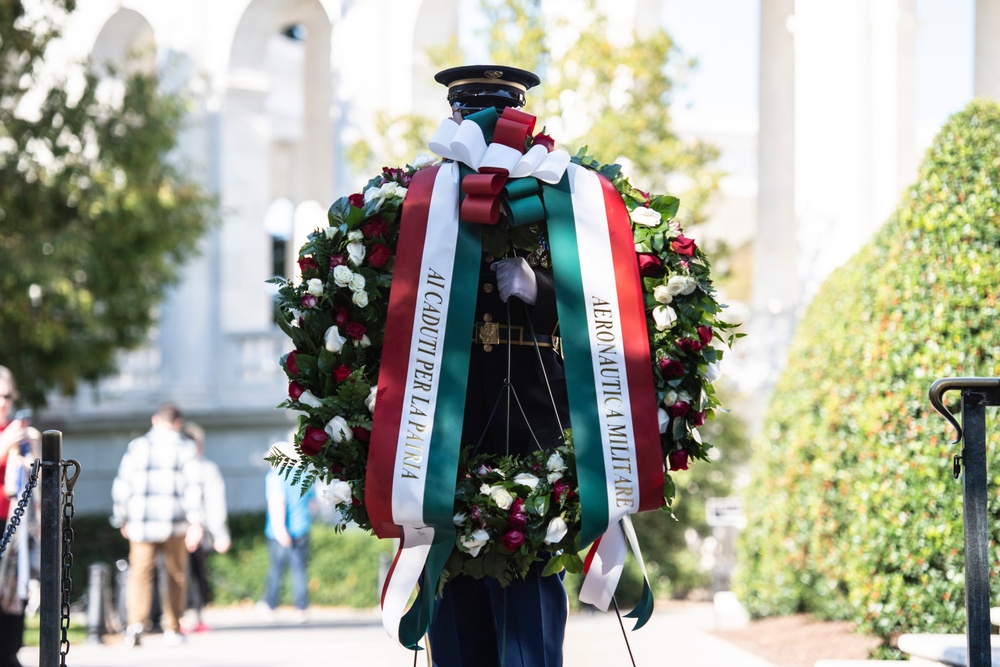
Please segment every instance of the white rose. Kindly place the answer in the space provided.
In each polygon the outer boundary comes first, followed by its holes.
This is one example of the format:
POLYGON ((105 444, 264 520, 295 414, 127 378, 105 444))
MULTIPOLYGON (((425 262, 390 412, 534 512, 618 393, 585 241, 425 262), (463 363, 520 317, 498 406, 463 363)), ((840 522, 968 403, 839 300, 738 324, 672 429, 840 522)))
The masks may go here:
POLYGON ((400 187, 397 183, 391 181, 384 184, 379 188, 378 197, 383 200, 392 197, 397 196, 397 193, 400 187))
POLYGON ((363 243, 359 242, 352 242, 347 244, 346 248, 347 250, 349 262, 358 267, 363 262, 366 253, 366 249, 363 243))
POLYGON ((487 496, 491 495, 493 488, 489 484, 483 483, 480 488, 480 493, 487 496))
POLYGON ((546 479, 550 484, 554 483, 563 477, 563 471, 552 471, 547 474, 546 479))
POLYGON ((335 506, 352 502, 352 490, 349 483, 338 479, 331 482, 328 487, 323 490, 322 495, 323 499, 330 505, 335 506))
POLYGON ((630 217, 633 223, 642 226, 652 228, 656 227, 662 222, 662 215, 654 209, 643 207, 639 207, 630 212, 630 217))
POLYGON ((304 390, 297 400, 299 402, 314 408, 322 407, 322 402, 313 394, 308 390, 304 390))
POLYGON ((673 296, 681 294, 688 284, 684 276, 674 275, 669 278, 666 287, 667 291, 673 296))
POLYGON ((373 386, 370 390, 369 396, 365 400, 365 405, 370 413, 374 413, 375 405, 376 403, 377 387, 373 386))
POLYGON ((304 312, 296 309, 290 309, 290 313, 292 317, 290 322, 290 326, 294 328, 300 328, 300 321, 304 316, 304 312))
POLYGON ((685 295, 691 294, 698 286, 698 283, 696 279, 690 276, 683 276, 684 286, 680 293, 680 294, 685 295))
POLYGON ((424 152, 420 152, 415 158, 412 164, 413 168, 420 169, 434 165, 438 160, 434 155, 424 152))
POLYGON ((568 527, 565 521, 562 517, 554 517, 549 523, 544 541, 548 544, 554 544, 559 542, 565 537, 568 532, 568 527))
POLYGON ((549 457, 546 463, 546 468, 550 471, 561 471, 566 469, 566 464, 559 452, 553 452, 549 457))
POLYGON ((334 239, 339 233, 339 228, 330 226, 324 230, 325 237, 330 240, 334 239))
POLYGON ((673 299, 673 295, 667 287, 666 285, 657 285, 653 291, 653 296, 656 301, 662 304, 667 304, 671 303, 673 299))
POLYGON ((373 186, 369 188, 364 191, 364 200, 366 204, 376 198, 379 194, 379 188, 373 186))
POLYGON ((353 274, 351 277, 348 285, 352 291, 356 292, 364 290, 366 285, 366 279, 360 274, 353 274))
POLYGON ((335 284, 341 287, 345 287, 348 286, 354 274, 353 273, 350 268, 342 264, 334 268, 333 273, 335 284))
POLYGON ((535 489, 539 481, 539 478, 529 473, 519 473, 513 480, 515 483, 523 485, 533 489, 535 489))
POLYGON ((355 347, 359 347, 366 348, 370 346, 371 342, 369 338, 366 334, 363 334, 361 339, 353 341, 355 347))
POLYGON ((466 521, 467 517, 466 513, 456 513, 453 517, 453 522, 455 526, 460 526, 466 521))
POLYGON ((497 505, 501 509, 506 510, 510 508, 513 502, 514 498, 504 487, 496 487, 491 490, 490 497, 497 505))
POLYGON ((674 402, 682 402, 691 403, 692 399, 691 395, 686 392, 682 390, 677 395, 677 400, 674 402))
POLYGON ((471 534, 469 537, 461 537, 460 542, 461 546, 470 553, 473 557, 477 556, 483 546, 487 544, 489 540, 489 535, 485 530, 479 529, 471 534))
POLYGON ((705 378, 707 382, 711 383, 716 381, 722 374, 720 366, 716 361, 712 363, 708 364, 705 374, 705 378))
POLYGON ((332 353, 339 353, 347 339, 340 335, 338 326, 332 326, 326 331, 324 336, 325 348, 332 353))
POLYGON ((662 408, 658 408, 657 413, 659 427, 659 431, 661 434, 666 433, 666 431, 670 421, 670 417, 666 410, 662 408))
POLYGON ((668 390, 663 400, 663 404, 669 407, 678 402, 678 396, 677 392, 672 390, 668 390))
POLYGON ((344 418, 340 416, 336 416, 327 423, 324 430, 331 438, 335 444, 339 444, 343 442, 350 442, 353 438, 353 432, 344 418))
POLYGON ((307 286, 306 291, 310 294, 314 296, 321 296, 324 291, 324 285, 323 281, 317 278, 307 280, 307 286))
POLYGON ((352 302, 359 307, 363 308, 367 306, 369 302, 368 295, 364 290, 353 292, 352 297, 352 302))
POLYGON ((662 331, 668 329, 676 322, 677 316, 675 311, 670 306, 662 305, 653 309, 653 316, 657 330, 662 331))
POLYGON ((363 235, 362 231, 358 230, 353 230, 348 233, 347 237, 349 241, 355 242, 363 240, 363 235))

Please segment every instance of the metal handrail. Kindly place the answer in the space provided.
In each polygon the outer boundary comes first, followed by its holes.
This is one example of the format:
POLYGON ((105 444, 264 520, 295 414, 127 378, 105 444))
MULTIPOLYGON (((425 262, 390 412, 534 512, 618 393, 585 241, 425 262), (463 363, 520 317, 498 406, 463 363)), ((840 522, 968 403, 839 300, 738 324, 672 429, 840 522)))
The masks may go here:
POLYGON ((962 475, 964 516, 965 561, 966 567, 967 661, 968 667, 992 667, 990 628, 989 545, 986 432, 985 407, 1000 405, 1000 378, 963 377, 939 379, 932 384, 929 393, 930 403, 958 431, 954 444, 962 442, 961 454, 955 456, 954 475, 962 475), (950 390, 962 391, 962 420, 961 425, 943 403, 943 395, 950 390))

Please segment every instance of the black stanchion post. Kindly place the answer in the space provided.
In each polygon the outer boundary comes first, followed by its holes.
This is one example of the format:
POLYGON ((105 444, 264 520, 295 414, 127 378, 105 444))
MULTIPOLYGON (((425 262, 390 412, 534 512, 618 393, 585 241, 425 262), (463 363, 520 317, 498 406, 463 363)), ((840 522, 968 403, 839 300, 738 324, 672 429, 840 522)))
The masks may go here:
POLYGON ((102 637, 105 633, 107 628, 106 602, 110 595, 110 567, 105 563, 92 563, 89 568, 87 620, 88 643, 102 643, 102 637))
POLYGON ((965 549, 968 665, 972 667, 988 667, 992 664, 990 635, 991 625, 989 616, 990 604, 988 547, 989 540, 985 416, 986 398, 983 394, 971 391, 962 391, 962 421, 964 436, 962 452, 965 549))
POLYGON ((42 470, 39 484, 41 493, 40 594, 39 667, 55 667, 60 664, 62 573, 63 510, 62 495, 62 432, 49 430, 42 433, 42 470))

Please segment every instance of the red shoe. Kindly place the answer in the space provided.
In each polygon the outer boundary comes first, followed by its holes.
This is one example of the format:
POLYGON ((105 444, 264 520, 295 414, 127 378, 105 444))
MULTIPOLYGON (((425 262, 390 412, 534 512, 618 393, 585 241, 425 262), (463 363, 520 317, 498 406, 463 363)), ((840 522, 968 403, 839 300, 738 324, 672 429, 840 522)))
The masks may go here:
POLYGON ((201 621, 199 621, 197 625, 194 629, 194 632, 199 633, 210 632, 211 628, 208 625, 201 621))

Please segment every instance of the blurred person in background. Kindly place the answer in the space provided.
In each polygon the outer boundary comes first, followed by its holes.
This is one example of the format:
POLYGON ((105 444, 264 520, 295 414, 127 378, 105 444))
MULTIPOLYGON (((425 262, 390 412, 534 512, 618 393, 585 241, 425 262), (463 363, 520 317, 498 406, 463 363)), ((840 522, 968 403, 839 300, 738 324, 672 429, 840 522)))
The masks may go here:
MULTIPOLYGON (((270 563, 266 581, 264 598, 257 603, 257 608, 265 618, 272 619, 279 602, 285 570, 289 571, 294 604, 296 608, 299 622, 305 622, 307 618, 308 599, 307 572, 309 538, 316 502, 315 488, 311 487, 304 493, 299 485, 277 472, 274 468, 269 468, 265 478, 265 490, 267 506, 265 533, 268 544, 270 563)), ((298 460, 299 454, 290 442, 282 441, 272 445, 272 455, 275 449, 294 461, 298 460)))
POLYGON ((179 619, 184 610, 187 591, 187 554, 200 546, 204 531, 204 514, 197 448, 193 442, 181 434, 183 420, 179 409, 174 404, 165 404, 151 417, 152 427, 147 433, 130 442, 112 486, 113 512, 111 522, 129 542, 129 573, 126 588, 127 625, 124 640, 127 646, 137 646, 148 620, 156 571, 156 554, 162 553, 167 574, 167 590, 163 622, 165 643, 173 644, 183 643, 184 637, 179 631, 179 619))
MULTIPOLYGON (((37 546, 38 528, 37 504, 33 498, 0 563, 0 667, 21 667, 16 655, 23 644, 25 610, 33 560, 37 560, 37 548, 31 548, 32 543, 37 546)), ((8 368, 0 365, 0 481, 3 485, 3 492, 0 496, 0 512, 5 530, 27 481, 29 469, 40 453, 40 436, 38 431, 29 425, 26 416, 12 419, 12 412, 18 395, 13 375, 8 368)))
POLYGON ((230 549, 231 539, 227 523, 228 518, 224 480, 218 465, 205 456, 205 430, 193 422, 187 422, 181 432, 196 445, 199 477, 202 491, 205 529, 201 543, 189 555, 188 610, 190 614, 183 625, 184 630, 190 632, 204 632, 210 629, 202 620, 202 609, 210 601, 211 593, 207 567, 207 557, 210 552, 226 553, 230 549))

